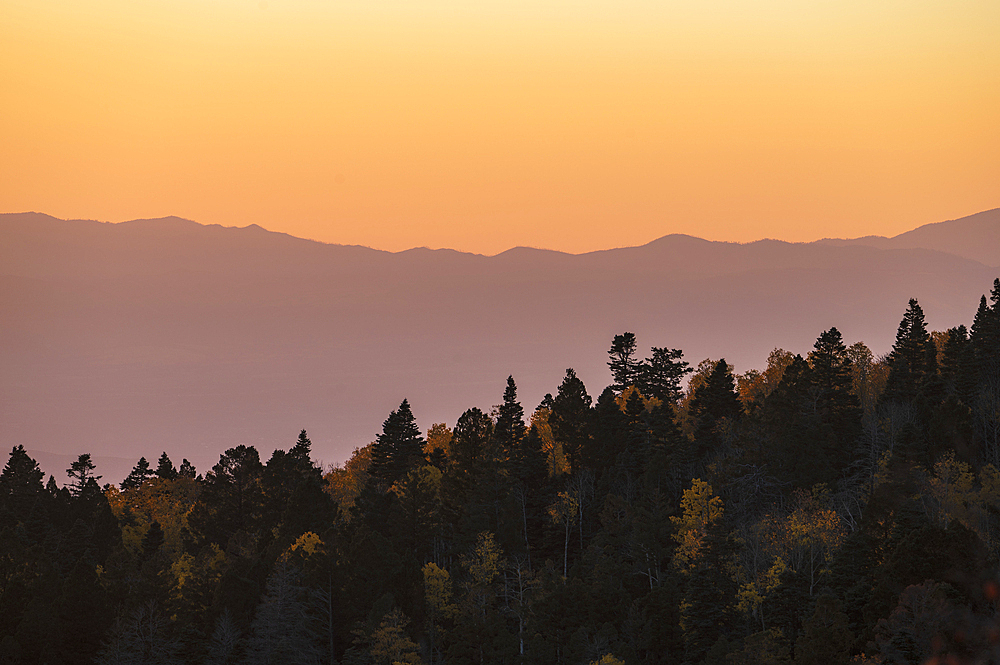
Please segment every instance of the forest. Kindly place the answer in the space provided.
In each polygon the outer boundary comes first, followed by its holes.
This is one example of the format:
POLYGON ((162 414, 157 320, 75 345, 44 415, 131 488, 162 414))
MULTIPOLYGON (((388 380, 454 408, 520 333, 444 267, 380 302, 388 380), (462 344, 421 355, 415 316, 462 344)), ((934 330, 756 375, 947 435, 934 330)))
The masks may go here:
POLYGON ((677 348, 641 347, 632 332, 613 336, 608 356, 611 384, 593 395, 571 369, 530 413, 520 404, 513 376, 497 389, 498 406, 467 409, 453 425, 437 423, 422 432, 406 398, 387 416, 375 440, 332 469, 316 465, 306 429, 265 460, 251 445, 227 449, 209 471, 149 450, 120 485, 103 484, 89 453, 78 455, 62 485, 44 474, 22 445, 14 446, 0 476, 0 664, 144 663, 389 665, 403 664, 690 665, 694 664, 1000 663, 1000 278, 980 301, 971 326, 930 332, 918 301, 908 301, 891 352, 877 358, 863 342, 846 345, 837 327, 820 332, 806 355, 775 348, 763 369, 737 374, 723 358, 691 365, 677 348))

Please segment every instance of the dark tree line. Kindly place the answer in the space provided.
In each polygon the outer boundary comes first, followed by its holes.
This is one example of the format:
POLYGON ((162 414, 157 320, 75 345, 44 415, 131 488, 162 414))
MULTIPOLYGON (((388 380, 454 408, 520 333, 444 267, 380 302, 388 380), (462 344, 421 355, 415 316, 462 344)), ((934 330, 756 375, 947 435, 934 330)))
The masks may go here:
POLYGON ((341 467, 318 469, 306 431, 265 461, 253 446, 232 447, 202 476, 185 459, 178 468, 164 452, 154 466, 143 456, 119 487, 104 484, 86 453, 69 467, 65 487, 44 475, 22 446, 14 447, 0 477, 0 663, 334 663, 368 665, 401 663, 678 664, 992 662, 1000 659, 998 555, 1000 551, 1000 285, 981 300, 971 327, 929 332, 919 303, 908 302, 891 353, 876 359, 862 342, 847 346, 836 327, 822 332, 805 356, 775 349, 766 368, 739 375, 721 358, 690 367, 679 350, 656 346, 641 360, 633 333, 615 335, 608 354, 612 383, 594 398, 572 369, 527 417, 511 377, 494 409, 469 408, 451 427, 436 423, 423 434, 406 399, 386 419, 379 434, 341 467))

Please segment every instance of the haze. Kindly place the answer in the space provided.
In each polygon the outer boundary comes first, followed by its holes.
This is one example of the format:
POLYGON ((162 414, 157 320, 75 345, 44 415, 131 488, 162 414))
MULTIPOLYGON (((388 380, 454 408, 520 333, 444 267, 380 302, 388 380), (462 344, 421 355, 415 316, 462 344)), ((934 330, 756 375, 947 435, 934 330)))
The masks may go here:
POLYGON ((1000 212, 1000 208, 959 220, 933 224, 896 237, 795 244, 767 241, 743 245, 672 235, 640 247, 574 255, 521 248, 490 257, 446 250, 393 253, 307 241, 255 227, 225 228, 174 218, 113 224, 60 220, 40 214, 0 215, 0 377, 0 441, 24 445, 57 478, 80 452, 94 452, 109 482, 123 478, 140 454, 168 453, 207 469, 223 450, 245 442, 266 451, 288 446, 302 427, 308 429, 318 460, 343 462, 355 447, 370 443, 388 413, 408 397, 422 429, 438 421, 453 425, 464 409, 499 404, 508 374, 516 377, 522 402, 529 411, 558 386, 567 367, 573 367, 595 397, 612 380, 605 362, 613 335, 633 331, 643 352, 656 345, 682 349, 689 361, 725 357, 739 372, 762 367, 774 346, 805 354, 821 331, 837 325, 847 342, 865 341, 877 355, 889 351, 908 298, 919 298, 932 330, 970 324, 980 298, 1000 273, 1000 212))
POLYGON ((172 215, 235 227, 254 223, 301 237, 394 250, 416 246, 447 247, 490 255, 521 244, 573 252, 640 244, 672 232, 729 241, 894 235, 920 225, 996 207, 1000 172, 1000 4, 992 1, 828 2, 555 2, 244 1, 5 0, 0 12, 0 209, 116 221, 172 215))

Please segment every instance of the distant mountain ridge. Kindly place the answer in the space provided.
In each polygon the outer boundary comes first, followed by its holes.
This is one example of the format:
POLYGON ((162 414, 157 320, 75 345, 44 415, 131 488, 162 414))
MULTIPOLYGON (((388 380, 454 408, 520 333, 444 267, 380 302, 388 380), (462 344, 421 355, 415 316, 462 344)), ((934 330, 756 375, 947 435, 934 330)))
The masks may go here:
POLYGON ((886 249, 934 249, 977 261, 986 265, 994 267, 1000 266, 1000 207, 954 220, 927 224, 912 230, 890 238, 879 236, 869 236, 847 240, 839 239, 822 239, 818 243, 832 245, 863 245, 886 249))
POLYGON ((819 333, 835 324, 849 342, 863 340, 877 353, 888 351, 908 298, 918 297, 933 329, 971 323, 979 297, 1000 273, 1000 209, 882 239, 826 240, 807 244, 767 240, 744 244, 716 242, 672 234, 641 246, 576 254, 517 247, 494 256, 421 248, 394 253, 356 246, 329 245, 255 227, 230 228, 173 218, 115 223, 60 220, 40 213, 0 214, 0 440, 59 455, 89 452, 109 458, 151 457, 165 449, 176 461, 187 456, 204 470, 223 449, 242 443, 258 445, 263 451, 290 445, 301 428, 308 429, 318 456, 329 462, 345 459, 353 447, 369 442, 390 410, 408 396, 421 426, 454 421, 467 407, 499 404, 507 374, 515 376, 527 412, 558 385, 567 366, 575 368, 595 398, 610 380, 605 357, 613 334, 635 331, 642 352, 654 345, 683 349, 688 361, 725 357, 741 371, 762 365, 774 346, 805 354, 819 333))

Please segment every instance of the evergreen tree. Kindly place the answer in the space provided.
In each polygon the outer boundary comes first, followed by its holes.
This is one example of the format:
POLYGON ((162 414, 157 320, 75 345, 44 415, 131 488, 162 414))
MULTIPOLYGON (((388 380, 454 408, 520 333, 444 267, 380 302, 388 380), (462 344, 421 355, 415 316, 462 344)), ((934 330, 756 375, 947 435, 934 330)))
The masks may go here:
POLYGON ((241 445, 225 451, 218 462, 206 475, 201 493, 189 516, 189 524, 193 532, 207 542, 225 546, 231 536, 240 531, 251 531, 257 524, 263 508, 263 495, 261 487, 263 468, 257 450, 251 446, 241 445))
POLYGON ((648 397, 654 397, 666 403, 674 404, 680 399, 682 394, 681 383, 685 375, 694 371, 688 363, 683 360, 683 351, 675 349, 652 347, 650 357, 643 362, 639 371, 640 375, 639 386, 644 395, 648 397))
POLYGON ((180 467, 178 471, 178 476, 192 479, 196 479, 196 470, 194 466, 185 458, 184 458, 180 467))
POLYGON ((949 395, 957 394, 961 396, 963 392, 963 375, 966 369, 965 365, 967 356, 969 355, 970 347, 967 328, 963 325, 947 330, 944 346, 942 350, 939 370, 946 390, 949 395))
POLYGON ((905 401, 913 401, 931 378, 937 373, 937 350, 926 328, 923 310, 915 299, 910 299, 908 307, 899 325, 894 346, 888 357, 889 371, 884 398, 905 401))
POLYGON ((525 435, 527 430, 524 420, 524 412, 522 406, 517 400, 516 386, 512 376, 508 376, 506 388, 503 397, 503 401, 498 410, 496 422, 494 428, 494 435, 497 451, 507 459, 512 459, 514 452, 525 435))
POLYGON ((451 447, 453 461, 457 469, 471 477, 477 476, 492 462, 489 442, 494 430, 494 425, 492 419, 478 408, 474 407, 465 411, 459 418, 453 430, 453 435, 451 447))
POLYGON ((572 471, 576 471, 580 467, 582 454, 588 443, 591 423, 591 406, 592 400, 583 383, 577 376, 574 369, 569 368, 563 381, 551 405, 551 424, 555 438, 561 443, 572 471))
POLYGON ((850 457, 860 430, 862 412, 857 396, 853 393, 852 365, 839 331, 834 327, 821 334, 815 343, 813 351, 809 354, 811 395, 821 426, 824 430, 824 446, 827 459, 837 472, 846 467, 851 461, 850 457))
POLYGON ((611 371, 614 380, 613 389, 620 391, 637 384, 639 377, 639 372, 641 364, 635 357, 636 347, 636 336, 629 331, 614 337, 609 353, 608 365, 611 371))
POLYGON ((241 633, 230 612, 226 608, 215 621, 215 628, 210 639, 206 665, 235 665, 240 661, 241 651, 241 633))
POLYGON ((760 417, 766 429, 767 455, 778 478, 799 488, 808 488, 816 483, 833 480, 833 474, 837 468, 828 455, 838 447, 830 444, 829 433, 825 433, 818 411, 812 406, 815 402, 813 391, 812 369, 800 355, 796 355, 786 368, 777 387, 765 400, 760 417))
POLYGON ((723 439, 722 428, 727 425, 731 426, 738 421, 742 413, 742 407, 736 391, 734 378, 726 361, 722 359, 716 363, 703 384, 695 389, 691 402, 690 410, 695 422, 695 439, 698 446, 698 458, 710 452, 717 450, 723 439))
POLYGON ((100 480, 102 476, 95 476, 93 473, 96 467, 91 458, 91 454, 87 453, 79 455, 77 461, 73 462, 66 472, 68 476, 72 479, 70 486, 70 493, 75 496, 81 494, 91 480, 95 481, 100 480))
POLYGON ((159 459, 155 473, 156 477, 166 480, 175 480, 178 476, 178 472, 172 463, 166 452, 164 450, 159 459))
POLYGON ((6 507, 17 513, 22 513, 27 511, 44 489, 42 482, 44 475, 37 462, 28 456, 22 444, 12 448, 8 461, 0 475, 0 507, 6 507))
POLYGON ((594 436, 583 451, 583 463, 586 467, 594 469, 599 476, 611 468, 620 454, 624 451, 627 432, 627 422, 619 406, 613 388, 609 386, 600 395, 594 408, 594 436))
POLYGON ((287 455, 295 462, 296 470, 303 475, 314 475, 311 473, 315 468, 311 458, 311 441, 308 436, 306 430, 302 428, 295 443, 287 455))
POLYGON ((155 475, 145 457, 141 457, 130 473, 120 484, 121 490, 128 490, 140 488, 144 482, 155 475))
POLYGON ((383 424, 383 430, 373 443, 369 471, 370 476, 388 487, 404 476, 412 465, 422 460, 424 441, 408 402, 405 398, 398 409, 391 412, 383 424))

